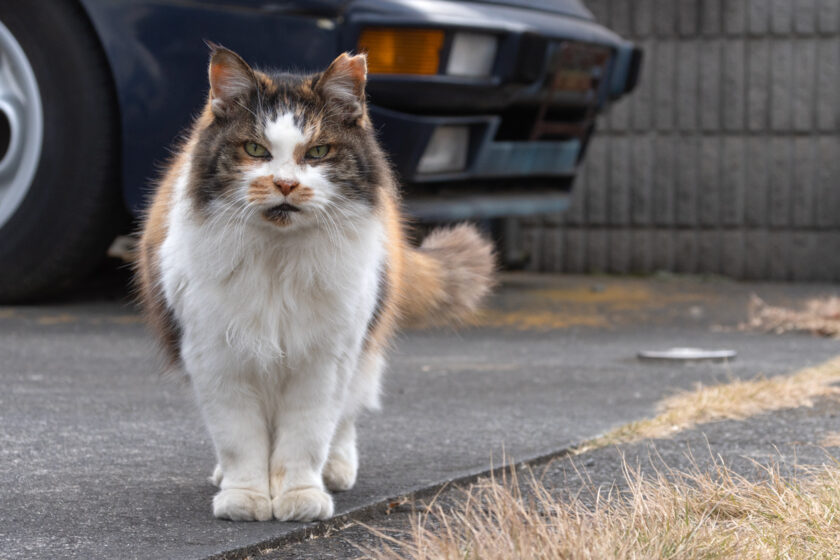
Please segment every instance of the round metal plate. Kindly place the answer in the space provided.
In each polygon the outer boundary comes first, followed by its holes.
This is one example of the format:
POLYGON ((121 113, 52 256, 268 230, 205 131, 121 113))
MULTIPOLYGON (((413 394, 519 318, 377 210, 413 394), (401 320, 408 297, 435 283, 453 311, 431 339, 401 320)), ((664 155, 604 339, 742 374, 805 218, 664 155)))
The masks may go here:
POLYGON ((685 361, 714 361, 733 360, 737 355, 736 351, 728 349, 706 349, 682 347, 676 347, 663 350, 648 350, 638 352, 638 358, 646 360, 685 361))

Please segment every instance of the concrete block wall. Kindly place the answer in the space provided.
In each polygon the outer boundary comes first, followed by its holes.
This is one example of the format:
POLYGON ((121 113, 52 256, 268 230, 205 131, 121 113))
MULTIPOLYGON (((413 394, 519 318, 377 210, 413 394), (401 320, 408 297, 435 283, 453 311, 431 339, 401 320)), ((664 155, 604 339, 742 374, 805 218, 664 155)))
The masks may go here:
POLYGON ((645 48, 645 63, 639 88, 603 115, 575 187, 571 208, 565 214, 509 223, 508 236, 533 271, 647 273, 659 270, 720 274, 737 278, 787 280, 840 280, 840 0, 587 0, 587 4, 599 20, 645 48))

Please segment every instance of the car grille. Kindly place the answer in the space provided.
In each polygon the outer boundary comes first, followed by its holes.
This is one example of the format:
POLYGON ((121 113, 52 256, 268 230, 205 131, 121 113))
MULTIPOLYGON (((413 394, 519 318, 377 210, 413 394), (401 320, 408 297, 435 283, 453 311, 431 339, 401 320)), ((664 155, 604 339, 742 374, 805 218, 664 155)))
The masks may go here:
POLYGON ((604 77, 608 75, 607 69, 612 51, 606 47, 566 41, 552 45, 552 53, 548 65, 549 70, 543 82, 537 104, 516 105, 501 113, 502 120, 495 139, 509 141, 562 140, 585 137, 592 125, 600 102, 603 96, 604 77))

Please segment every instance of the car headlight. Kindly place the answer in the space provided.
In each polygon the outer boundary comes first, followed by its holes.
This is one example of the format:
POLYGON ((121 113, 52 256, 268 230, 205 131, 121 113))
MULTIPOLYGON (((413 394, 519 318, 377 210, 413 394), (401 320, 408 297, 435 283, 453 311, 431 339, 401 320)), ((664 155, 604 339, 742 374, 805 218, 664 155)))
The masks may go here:
POLYGON ((496 57, 497 45, 497 38, 492 35, 468 32, 456 32, 453 37, 452 44, 445 74, 456 76, 477 77, 487 77, 491 74, 496 57))
POLYGON ((435 129, 418 164, 417 172, 423 174, 454 172, 462 171, 466 168, 469 139, 469 126, 449 126, 440 126, 435 129))
POLYGON ((359 37, 357 48, 359 52, 366 52, 368 57, 368 73, 374 74, 431 75, 442 74, 465 77, 487 77, 491 75, 496 57, 498 39, 491 34, 458 31, 451 34, 451 43, 448 49, 449 54, 444 67, 441 66, 441 58, 446 42, 446 33, 439 29, 405 28, 383 28, 365 28, 359 37))
POLYGON ((368 73, 373 74, 402 74, 431 75, 438 74, 440 66, 440 53, 444 43, 444 34, 443 30, 403 28, 367 28, 361 34, 357 44, 359 52, 367 52, 368 73))

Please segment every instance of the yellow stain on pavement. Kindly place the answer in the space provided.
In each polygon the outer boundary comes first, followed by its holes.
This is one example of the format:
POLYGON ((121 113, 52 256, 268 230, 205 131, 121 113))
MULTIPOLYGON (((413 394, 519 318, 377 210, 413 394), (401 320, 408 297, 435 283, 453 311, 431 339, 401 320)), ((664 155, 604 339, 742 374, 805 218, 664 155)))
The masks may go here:
POLYGON ((699 300, 709 296, 689 292, 665 293, 648 285, 636 284, 612 283, 599 289, 594 289, 590 286, 578 286, 571 288, 562 288, 535 290, 529 293, 529 297, 546 302, 556 304, 564 304, 606 306, 617 309, 629 310, 678 302, 687 302, 699 300))
POLYGON ((556 287, 534 286, 502 287, 496 300, 495 306, 480 313, 471 324, 475 326, 509 328, 520 330, 546 330, 582 327, 604 328, 616 324, 636 320, 645 320, 645 312, 660 312, 677 304, 693 304, 714 299, 715 295, 686 289, 682 285, 679 290, 647 282, 628 280, 615 281, 610 279, 601 282, 591 279, 585 281, 556 287))
POLYGON ((108 320, 112 323, 123 325, 128 325, 137 324, 142 322, 142 317, 139 315, 121 315, 117 316, 111 317, 108 320))
POLYGON ((610 326, 605 317, 595 314, 573 314, 565 312, 559 312, 544 310, 524 310, 506 311, 491 309, 483 312, 477 317, 474 324, 478 326, 489 327, 501 327, 514 328, 520 330, 546 330, 567 328, 579 326, 594 327, 605 327, 610 326))
POLYGON ((14 309, 0 309, 0 319, 6 319, 13 318, 16 314, 14 309))
POLYGON ((52 315, 39 317, 36 322, 41 325, 54 325, 71 323, 76 321, 78 319, 74 316, 69 314, 59 314, 57 315, 52 315))

